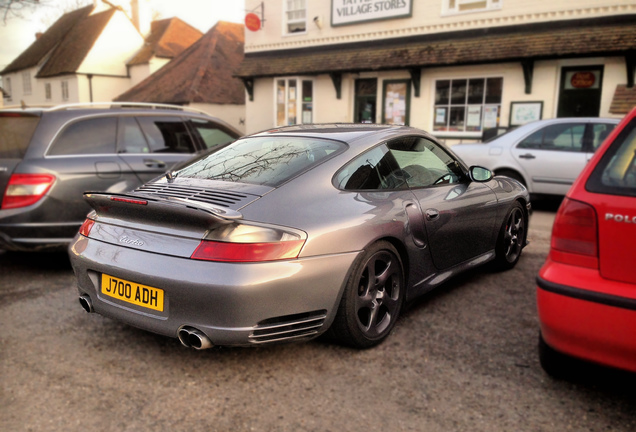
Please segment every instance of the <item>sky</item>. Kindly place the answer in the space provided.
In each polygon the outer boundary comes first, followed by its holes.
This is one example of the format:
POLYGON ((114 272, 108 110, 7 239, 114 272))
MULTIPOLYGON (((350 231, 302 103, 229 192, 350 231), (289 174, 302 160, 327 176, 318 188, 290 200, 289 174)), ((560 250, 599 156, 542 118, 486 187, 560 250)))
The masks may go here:
MULTIPOLYGON (((16 17, 10 18, 5 24, 0 21, 0 70, 4 68, 35 40, 35 33, 44 31, 50 25, 63 13, 64 9, 58 6, 51 6, 51 4, 64 5, 75 5, 79 3, 90 4, 91 0, 49 0, 48 5, 44 4, 33 9, 22 12, 23 18, 16 17)), ((205 33, 219 20, 242 23, 245 15, 243 0, 149 0, 152 8, 161 14, 161 18, 178 17, 194 27, 205 33)))

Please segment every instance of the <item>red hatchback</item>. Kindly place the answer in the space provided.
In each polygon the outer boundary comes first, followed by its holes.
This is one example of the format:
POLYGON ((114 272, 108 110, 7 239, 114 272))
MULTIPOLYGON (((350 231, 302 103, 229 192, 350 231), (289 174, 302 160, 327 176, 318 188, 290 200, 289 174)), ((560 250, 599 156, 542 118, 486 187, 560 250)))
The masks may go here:
POLYGON ((617 127, 599 149, 568 192, 557 213, 553 227, 550 253, 537 278, 537 301, 540 324, 539 354, 542 367, 551 375, 560 375, 569 356, 612 367, 636 372, 636 109, 633 109, 617 127))

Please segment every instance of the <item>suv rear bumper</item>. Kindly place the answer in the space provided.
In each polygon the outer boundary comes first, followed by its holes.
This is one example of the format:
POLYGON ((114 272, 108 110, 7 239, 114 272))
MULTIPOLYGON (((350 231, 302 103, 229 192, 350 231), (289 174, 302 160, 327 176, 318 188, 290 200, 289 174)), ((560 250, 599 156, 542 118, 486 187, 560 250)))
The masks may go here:
POLYGON ((0 249, 15 251, 33 251, 54 249, 56 250, 66 248, 71 241, 81 225, 81 223, 59 224, 27 224, 0 224, 0 249))
POLYGON ((554 262, 548 259, 537 278, 537 304, 542 336, 549 346, 559 352, 586 360, 609 366, 636 372, 636 339, 633 334, 636 327, 636 295, 628 296, 618 294, 630 292, 635 294, 633 285, 603 279, 597 270, 581 268, 554 262), (572 287, 574 281, 578 285, 572 287))

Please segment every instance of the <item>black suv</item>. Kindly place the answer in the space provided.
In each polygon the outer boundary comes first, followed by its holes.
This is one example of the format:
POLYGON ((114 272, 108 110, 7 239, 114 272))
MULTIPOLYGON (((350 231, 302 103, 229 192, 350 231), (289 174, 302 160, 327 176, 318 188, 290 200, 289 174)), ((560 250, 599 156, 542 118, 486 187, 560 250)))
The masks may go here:
POLYGON ((120 192, 131 190, 171 169, 174 165, 233 141, 241 135, 239 131, 221 120, 177 106, 142 104, 110 104, 68 105, 47 109, 0 109, 0 249, 15 250, 37 250, 66 246, 75 235, 90 209, 82 197, 84 190, 120 192))

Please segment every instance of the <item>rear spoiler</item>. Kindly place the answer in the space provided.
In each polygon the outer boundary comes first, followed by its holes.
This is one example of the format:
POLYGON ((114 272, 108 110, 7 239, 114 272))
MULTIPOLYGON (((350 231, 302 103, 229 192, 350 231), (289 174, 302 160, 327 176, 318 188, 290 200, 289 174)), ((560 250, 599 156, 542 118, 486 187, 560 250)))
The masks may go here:
POLYGON ((162 223, 177 221, 182 224, 199 226, 203 224, 210 227, 222 224, 228 224, 244 217, 240 212, 215 205, 182 198, 171 197, 158 199, 134 194, 117 194, 102 192, 84 192, 84 198, 100 217, 111 218, 124 218, 145 223, 153 222, 162 223))

